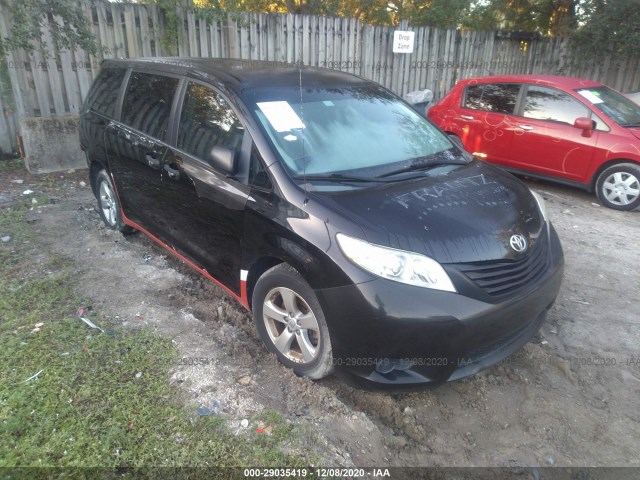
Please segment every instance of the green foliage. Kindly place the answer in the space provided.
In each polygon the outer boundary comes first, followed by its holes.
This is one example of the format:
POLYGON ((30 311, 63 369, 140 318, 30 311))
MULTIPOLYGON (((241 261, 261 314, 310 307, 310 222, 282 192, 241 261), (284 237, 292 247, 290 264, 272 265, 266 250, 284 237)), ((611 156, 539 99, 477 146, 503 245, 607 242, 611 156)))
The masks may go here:
POLYGON ((176 11, 175 1, 171 0, 157 0, 149 2, 156 5, 160 10, 163 20, 164 29, 161 41, 164 49, 171 54, 173 54, 176 48, 178 39, 178 17, 176 11))
POLYGON ((380 25, 397 25, 404 19, 414 26, 427 25, 448 28, 455 28, 459 26, 462 20, 470 9, 473 0, 432 0, 428 1, 412 0, 332 0, 325 1, 314 0, 226 0, 223 8, 229 11, 270 12, 357 18, 365 23, 380 25))
POLYGON ((488 2, 476 2, 467 19, 466 27, 481 30, 506 30, 526 32, 536 32, 542 34, 563 35, 568 33, 575 26, 576 16, 576 6, 577 0, 492 0, 488 2))
POLYGON ((578 61, 590 61, 597 62, 610 55, 631 58, 639 56, 638 45, 640 45, 640 2, 636 0, 585 0, 581 7, 581 26, 571 37, 572 51, 578 61))
POLYGON ((238 12, 235 8, 233 4, 223 7, 221 3, 216 0, 196 0, 192 1, 170 0, 140 0, 140 2, 156 6, 160 11, 163 22, 162 46, 167 55, 175 55, 177 51, 178 37, 180 30, 180 24, 182 20, 179 10, 180 8, 184 12, 190 12, 195 14, 197 18, 201 18, 210 23, 224 18, 228 14, 236 16, 238 12))
MULTIPOLYGON (((14 97, 12 93, 12 87, 9 74, 8 68, 6 62, 0 62, 0 97, 5 105, 7 110, 11 111, 15 110, 15 101, 14 97)), ((0 44, 2 43, 0 40, 0 44)))
POLYGON ((0 55, 4 55, 11 50, 23 49, 30 53, 37 49, 46 59, 50 54, 43 38, 44 29, 48 27, 51 34, 51 40, 56 49, 83 49, 91 54, 97 54, 100 48, 94 37, 90 22, 86 17, 81 4, 71 0, 2 0, 0 4, 2 8, 3 15, 7 15, 10 20, 9 35, 0 39, 0 55))
MULTIPOLYGON (((370 24, 397 25, 405 19, 411 26, 420 26, 424 25, 445 28, 503 29, 558 34, 567 33, 575 23, 575 8, 578 0, 397 0, 330 0, 326 1, 310 0, 226 0, 222 6, 226 10, 258 12, 280 12, 298 14, 353 17, 370 24)), ((199 0, 205 3, 212 0, 199 0)))
POLYGON ((411 2, 410 7, 405 14, 410 25, 417 26, 430 26, 442 28, 458 28, 466 23, 472 7, 470 0, 433 0, 429 2, 411 2))

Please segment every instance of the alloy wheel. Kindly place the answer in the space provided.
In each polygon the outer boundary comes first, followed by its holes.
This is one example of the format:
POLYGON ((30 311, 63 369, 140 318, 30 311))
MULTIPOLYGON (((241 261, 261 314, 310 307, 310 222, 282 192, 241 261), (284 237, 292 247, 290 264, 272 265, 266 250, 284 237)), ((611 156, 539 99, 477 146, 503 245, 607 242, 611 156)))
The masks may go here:
POLYGON ((280 353, 290 360, 297 363, 310 363, 319 355, 320 329, 316 317, 306 301, 293 290, 283 287, 278 287, 270 290, 266 296, 263 305, 263 318, 267 332, 271 340, 280 353))
POLYGON ((99 189, 100 207, 104 217, 108 224, 113 227, 116 225, 117 219, 117 203, 115 200, 114 193, 110 185, 105 181, 101 181, 99 189))

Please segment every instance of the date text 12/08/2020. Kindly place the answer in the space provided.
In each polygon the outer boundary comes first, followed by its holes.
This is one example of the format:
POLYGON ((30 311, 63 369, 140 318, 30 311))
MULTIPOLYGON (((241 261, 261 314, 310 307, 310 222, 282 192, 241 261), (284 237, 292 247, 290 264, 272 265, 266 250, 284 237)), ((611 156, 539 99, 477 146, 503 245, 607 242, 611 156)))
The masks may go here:
POLYGON ((243 469, 243 476, 246 478, 283 478, 287 477, 294 478, 298 477, 321 478, 361 478, 365 477, 382 478, 390 478, 391 476, 389 469, 383 468, 322 468, 318 467, 308 468, 247 468, 243 469))

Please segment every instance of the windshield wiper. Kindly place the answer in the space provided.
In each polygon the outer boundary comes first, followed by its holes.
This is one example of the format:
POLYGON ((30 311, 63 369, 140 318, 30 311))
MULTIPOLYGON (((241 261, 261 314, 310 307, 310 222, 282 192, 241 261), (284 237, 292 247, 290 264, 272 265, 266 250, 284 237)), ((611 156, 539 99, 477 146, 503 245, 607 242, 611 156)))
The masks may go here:
POLYGON ((404 173, 413 172, 421 170, 427 170, 438 166, 449 165, 463 165, 468 162, 462 161, 454 161, 450 159, 439 161, 433 161, 420 162, 416 163, 379 175, 377 178, 381 179, 382 178, 393 176, 404 173))
POLYGON ((359 182, 365 182, 363 183, 374 182, 381 182, 385 181, 375 178, 369 178, 363 177, 353 176, 337 173, 330 174, 320 174, 298 175, 293 178, 300 180, 309 180, 332 181, 359 182))
POLYGON ((363 177, 353 176, 337 173, 333 173, 331 174, 313 174, 304 176, 300 175, 295 176, 294 179, 299 180, 313 180, 337 182, 348 183, 393 183, 402 180, 408 180, 414 178, 419 178, 418 176, 401 178, 402 179, 390 179, 380 178, 383 176, 369 177, 363 177))

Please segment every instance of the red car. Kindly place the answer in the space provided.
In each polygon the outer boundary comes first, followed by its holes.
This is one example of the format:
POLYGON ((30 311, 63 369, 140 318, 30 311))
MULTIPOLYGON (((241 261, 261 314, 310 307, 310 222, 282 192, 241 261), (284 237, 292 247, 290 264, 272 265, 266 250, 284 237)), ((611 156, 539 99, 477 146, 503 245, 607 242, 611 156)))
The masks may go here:
POLYGON ((634 210, 640 206, 640 106, 618 92, 602 84, 588 80, 555 76, 520 75, 473 78, 460 81, 448 94, 428 111, 428 117, 444 131, 459 138, 470 153, 489 162, 497 164, 514 173, 544 178, 595 192, 603 205, 619 210, 634 210))

